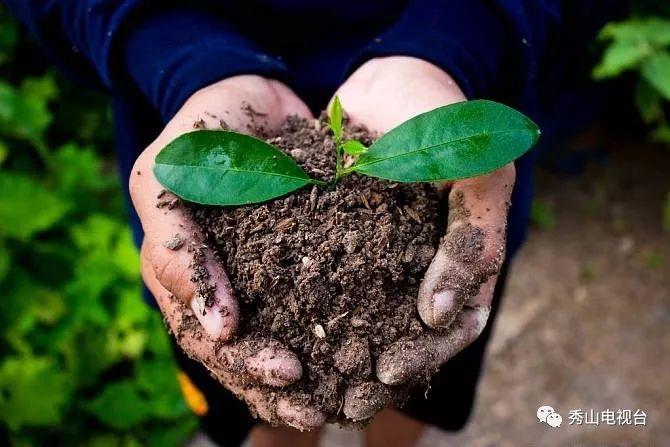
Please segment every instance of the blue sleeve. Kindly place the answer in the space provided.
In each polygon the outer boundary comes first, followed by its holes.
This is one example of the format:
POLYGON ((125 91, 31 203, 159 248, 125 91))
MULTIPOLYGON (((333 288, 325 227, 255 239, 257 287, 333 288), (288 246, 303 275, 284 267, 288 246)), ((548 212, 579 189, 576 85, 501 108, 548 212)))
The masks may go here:
POLYGON ((176 6, 170 1, 162 5, 146 0, 4 0, 12 13, 23 22, 57 64, 69 74, 83 80, 96 82, 118 93, 128 89, 139 89, 164 120, 168 120, 193 92, 211 83, 236 74, 250 73, 281 77, 286 69, 280 61, 265 54, 252 43, 239 34, 226 20, 214 14, 208 14, 205 3, 194 0, 187 6, 176 6))
POLYGON ((520 95, 522 90, 537 74, 537 65, 542 53, 549 29, 558 22, 561 1, 537 0, 412 0, 396 23, 386 30, 365 48, 357 63, 376 57, 392 55, 405 55, 417 57, 433 63, 448 72, 458 83, 468 97, 501 96, 520 95))

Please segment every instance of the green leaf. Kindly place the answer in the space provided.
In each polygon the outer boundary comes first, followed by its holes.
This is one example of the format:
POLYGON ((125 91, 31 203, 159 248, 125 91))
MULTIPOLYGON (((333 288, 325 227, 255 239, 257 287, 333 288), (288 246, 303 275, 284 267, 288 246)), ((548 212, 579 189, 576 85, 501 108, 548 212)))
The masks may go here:
POLYGON ((635 87, 634 96, 636 105, 643 121, 648 124, 662 119, 663 114, 661 98, 657 91, 643 79, 639 79, 635 87))
POLYGON ((86 444, 86 447, 122 447, 121 439, 117 435, 109 434, 102 434, 91 437, 86 444))
POLYGON ((666 52, 661 52, 656 54, 655 54, 645 61, 642 67, 641 73, 643 78, 658 91, 661 96, 670 102, 670 54, 666 52))
POLYGON ((356 140, 350 140, 345 142, 342 146, 343 151, 349 155, 356 156, 365 153, 369 149, 365 145, 360 142, 356 140))
POLYGON ((538 200, 533 200, 530 213, 530 218, 531 222, 535 224, 539 228, 543 230, 549 230, 553 228, 555 224, 555 219, 554 214, 546 201, 538 200))
POLYGON ((162 360, 143 360, 136 364, 137 385, 148 395, 152 405, 152 414, 161 418, 168 419, 175 419, 188 414, 190 410, 186 404, 177 379, 177 371, 171 358, 162 360))
POLYGON ((662 19, 653 17, 645 19, 632 19, 620 22, 613 22, 606 25, 601 31, 599 35, 599 39, 604 40, 611 40, 646 41, 651 44, 659 46, 670 45, 670 20, 662 19))
POLYGON ((135 383, 129 380, 108 384, 101 393, 88 405, 88 409, 102 422, 111 427, 120 430, 127 430, 136 426, 149 419, 151 412, 150 406, 146 400, 140 393, 135 383))
POLYGON ((369 148, 348 171, 400 182, 424 182, 459 179, 481 175, 497 169, 521 156, 535 144, 540 134, 538 127, 526 116, 504 105, 486 100, 477 100, 441 107, 415 117, 388 132, 369 148))
POLYGON ((11 255, 8 248, 3 240, 0 239, 0 284, 4 280, 6 276, 9 271, 11 263, 11 255))
POLYGON ((88 193, 92 191, 98 191, 104 188, 109 182, 109 178, 101 174, 103 162, 102 158, 90 148, 82 148, 73 143, 67 143, 58 149, 54 154, 53 161, 59 167, 54 173, 56 177, 56 183, 59 190, 66 194, 72 195, 77 192, 81 192, 88 193))
POLYGON ((654 129, 653 129, 649 137, 651 141, 668 144, 670 144, 670 127, 666 124, 661 124, 654 129))
POLYGON ((0 165, 2 165, 6 159, 9 152, 9 148, 5 142, 0 140, 0 165))
POLYGON ((334 138, 336 142, 341 141, 342 137, 342 115, 343 117, 342 106, 338 96, 336 95, 333 100, 330 110, 330 121, 329 126, 334 134, 334 138))
POLYGON ((48 107, 49 102, 57 96, 58 92, 55 81, 52 76, 47 75, 37 78, 30 78, 24 79, 18 89, 9 89, 5 86, 0 86, 0 118, 6 121, 4 125, 8 134, 14 135, 37 144, 41 141, 42 135, 52 120, 52 115, 48 107))
POLYGON ((70 208, 70 204, 44 187, 28 176, 4 172, 0 172, 0 234, 22 240, 28 240, 36 233, 50 228, 57 224, 70 208))
POLYGON ((184 134, 172 141, 156 156, 154 170, 156 177, 163 186, 185 200, 202 204, 226 206, 247 204, 261 202, 278 197, 314 182, 290 157, 263 141, 250 136, 228 131, 201 130, 184 134))
POLYGON ((198 427, 198 421, 194 418, 189 418, 183 417, 166 427, 162 427, 155 429, 148 433, 147 440, 148 447, 180 447, 186 445, 192 445, 186 441, 191 437, 198 427))
POLYGON ((593 75, 595 79, 603 79, 613 77, 618 75, 624 71, 635 67, 647 56, 651 53, 652 49, 646 42, 632 41, 614 41, 605 51, 602 60, 593 70, 593 75))
POLYGON ((22 357, 12 356, 4 359, 0 365, 0 419, 12 429, 16 430, 23 426, 54 426, 60 423, 64 407, 67 403, 70 395, 70 387, 65 373, 60 371, 50 358, 44 357, 22 357))

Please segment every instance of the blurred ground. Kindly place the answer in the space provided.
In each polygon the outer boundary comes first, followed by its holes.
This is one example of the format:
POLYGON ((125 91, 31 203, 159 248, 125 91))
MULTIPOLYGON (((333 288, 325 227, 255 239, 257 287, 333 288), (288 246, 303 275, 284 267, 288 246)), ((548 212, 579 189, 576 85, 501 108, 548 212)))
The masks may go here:
MULTIPOLYGON (((662 204, 670 189, 670 150, 657 147, 637 147, 616 141, 605 145, 615 150, 606 163, 588 167, 584 175, 574 179, 559 178, 542 170, 537 171, 537 198, 549 211, 550 228, 533 228, 527 242, 514 263, 506 296, 487 355, 487 361, 473 418, 465 432, 454 435, 431 430, 422 440, 421 447, 461 446, 639 446, 670 446, 670 258, 670 235, 662 229, 662 204), (569 410, 642 409, 648 414, 647 426, 568 426, 569 410), (535 413, 539 405, 552 405, 563 417, 563 426, 554 429, 538 422, 535 413)), ((357 435, 329 427, 324 446, 357 445, 357 435)))

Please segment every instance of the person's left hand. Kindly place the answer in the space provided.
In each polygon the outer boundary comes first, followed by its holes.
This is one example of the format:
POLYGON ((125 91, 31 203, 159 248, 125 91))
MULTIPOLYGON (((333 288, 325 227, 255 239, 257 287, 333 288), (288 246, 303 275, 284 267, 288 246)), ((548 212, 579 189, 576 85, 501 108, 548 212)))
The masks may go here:
MULTIPOLYGON (((515 166, 511 163, 496 171, 479 177, 457 181, 450 185, 448 227, 435 256, 426 273, 419 290, 418 311, 425 324, 434 329, 416 340, 397 342, 378 358, 376 373, 381 382, 388 385, 401 385, 416 377, 429 376, 452 357, 470 344, 479 336, 486 324, 490 310, 494 287, 504 259, 507 213, 515 177, 515 166)), ((464 94, 449 75, 434 65, 412 57, 394 56, 371 60, 360 67, 340 88, 337 93, 350 122, 362 125, 373 131, 385 132, 416 115, 446 105, 467 100, 464 94)), ((353 419, 361 419, 372 416, 380 407, 373 408, 356 398, 356 392, 350 392, 344 406, 345 415, 353 419)))

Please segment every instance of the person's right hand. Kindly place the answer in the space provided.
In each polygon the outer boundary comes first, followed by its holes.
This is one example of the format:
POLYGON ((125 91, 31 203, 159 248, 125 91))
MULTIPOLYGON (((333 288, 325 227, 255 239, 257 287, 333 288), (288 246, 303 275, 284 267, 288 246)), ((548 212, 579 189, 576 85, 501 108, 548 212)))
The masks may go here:
POLYGON ((205 364, 226 387, 241 398, 264 419, 303 429, 316 428, 324 423, 324 415, 315 409, 303 405, 279 389, 301 378, 302 368, 296 356, 277 341, 248 339, 230 342, 238 325, 239 311, 230 283, 196 225, 189 218, 179 200, 160 185, 153 174, 154 157, 167 144, 179 135, 193 130, 196 122, 201 127, 218 129, 223 121, 231 129, 243 132, 253 131, 252 124, 271 130, 278 128, 288 116, 294 114, 310 118, 309 109, 292 91, 280 82, 250 75, 230 77, 199 91, 189 98, 156 139, 138 158, 131 174, 130 191, 133 203, 141 220, 145 236, 142 247, 142 273, 145 283, 156 299, 169 327, 180 345, 191 357, 205 364), (197 268, 194 263, 194 255, 200 259, 197 268))

